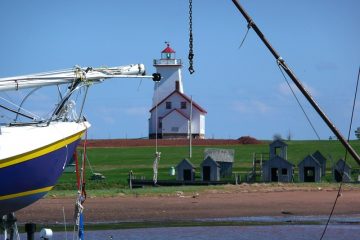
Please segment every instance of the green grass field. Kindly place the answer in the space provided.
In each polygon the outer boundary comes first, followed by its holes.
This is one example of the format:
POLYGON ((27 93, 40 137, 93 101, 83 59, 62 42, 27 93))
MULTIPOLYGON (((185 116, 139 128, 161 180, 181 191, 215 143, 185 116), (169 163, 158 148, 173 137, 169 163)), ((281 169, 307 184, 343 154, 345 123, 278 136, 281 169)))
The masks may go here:
MULTIPOLYGON (((126 148, 96 148, 88 149, 87 153, 90 164, 94 172, 102 173, 107 179, 99 181, 93 181, 87 180, 87 188, 89 190, 122 189, 127 188, 127 180, 129 171, 132 170, 134 174, 137 178, 144 177, 151 180, 153 172, 152 168, 154 157, 155 147, 130 147, 126 148)), ((332 160, 336 161, 345 156, 345 150, 339 141, 288 141, 288 160, 296 166, 304 157, 318 150, 327 158, 327 175, 323 179, 324 182, 331 181, 331 172, 332 160)), ((263 144, 251 145, 220 146, 217 148, 229 148, 235 150, 235 159, 232 172, 240 174, 241 179, 245 179, 246 174, 251 170, 253 153, 264 153, 269 151, 269 141, 263 144)), ((184 158, 188 158, 189 154, 189 147, 183 146, 181 147, 158 147, 161 154, 161 159, 159 165, 159 170, 158 179, 175 179, 175 176, 169 176, 170 167, 175 166, 184 158)), ((76 173, 64 173, 56 185, 55 190, 76 190, 76 173)), ((200 163, 202 162, 205 148, 214 148, 214 146, 193 146, 191 162, 198 167, 196 170, 196 178, 200 178, 200 163)), ((353 167, 353 177, 357 179, 359 172, 359 165, 348 155, 347 162, 353 167)), ((360 151, 360 141, 352 141, 351 144, 355 150, 360 151)), ((92 174, 89 164, 87 164, 86 169, 87 179, 89 179, 92 174)), ((295 169, 295 181, 297 181, 297 169, 295 169)))

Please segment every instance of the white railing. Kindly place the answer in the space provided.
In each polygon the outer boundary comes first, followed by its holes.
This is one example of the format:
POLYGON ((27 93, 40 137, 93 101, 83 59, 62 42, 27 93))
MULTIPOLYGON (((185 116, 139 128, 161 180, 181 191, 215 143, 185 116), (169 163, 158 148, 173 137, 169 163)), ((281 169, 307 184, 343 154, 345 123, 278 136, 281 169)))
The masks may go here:
POLYGON ((181 59, 154 59, 153 62, 154 65, 182 65, 182 63, 181 59))

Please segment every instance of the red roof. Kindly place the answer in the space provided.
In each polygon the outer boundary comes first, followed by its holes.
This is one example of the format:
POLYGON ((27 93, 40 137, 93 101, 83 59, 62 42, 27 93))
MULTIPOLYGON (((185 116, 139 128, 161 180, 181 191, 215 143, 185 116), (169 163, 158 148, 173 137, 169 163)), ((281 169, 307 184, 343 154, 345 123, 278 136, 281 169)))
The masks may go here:
POLYGON ((161 52, 164 53, 175 53, 175 51, 171 48, 169 43, 167 43, 167 47, 161 52))
MULTIPOLYGON (((184 94, 182 93, 178 90, 174 90, 174 91, 161 101, 157 104, 157 106, 161 105, 164 102, 171 96, 176 93, 183 97, 188 103, 191 103, 191 98, 190 98, 184 94)), ((205 109, 204 109, 199 105, 193 101, 192 100, 193 107, 197 108, 199 111, 205 114, 207 113, 205 109)), ((149 112, 152 112, 156 107, 155 105, 149 112)))
POLYGON ((186 119, 189 120, 189 118, 177 109, 173 109, 173 110, 166 114, 162 117, 164 119, 165 118, 173 112, 175 111, 181 115, 186 119))

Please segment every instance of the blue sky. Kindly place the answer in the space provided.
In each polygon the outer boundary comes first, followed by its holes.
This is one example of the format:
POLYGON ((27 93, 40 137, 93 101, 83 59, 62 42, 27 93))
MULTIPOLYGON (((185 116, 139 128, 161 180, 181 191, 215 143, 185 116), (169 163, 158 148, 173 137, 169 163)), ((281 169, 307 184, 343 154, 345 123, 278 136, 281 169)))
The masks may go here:
MULTIPOLYGON (((155 72, 152 60, 159 57, 165 41, 169 41, 177 56, 184 61, 183 76, 185 93, 208 111, 206 122, 206 137, 211 138, 237 138, 246 134, 261 139, 272 139, 274 134, 280 134, 285 138, 290 132, 293 139, 317 139, 287 86, 272 56, 251 29, 241 50, 239 46, 246 31, 246 22, 231 1, 209 0, 193 0, 193 23, 195 60, 194 65, 196 72, 192 76, 187 72, 188 36, 188 1, 143 0, 121 1, 117 0, 99 1, 92 0, 82 1, 14 1, 0 1, 0 77, 11 76, 67 68, 77 65, 84 66, 113 66, 144 62, 148 73, 155 72)), ((242 0, 241 3, 271 43, 310 91, 323 109, 343 134, 347 135, 358 69, 360 64, 360 0, 307 0, 297 1, 275 0, 242 0)), ((91 88, 84 113, 93 125, 89 133, 90 138, 135 138, 147 136, 149 112, 154 84, 149 80, 117 79, 91 88)), ((332 133, 313 110, 303 97, 297 92, 300 100, 322 139, 327 139, 332 133)), ((358 101, 354 119, 354 127, 360 126, 359 105, 358 101)))

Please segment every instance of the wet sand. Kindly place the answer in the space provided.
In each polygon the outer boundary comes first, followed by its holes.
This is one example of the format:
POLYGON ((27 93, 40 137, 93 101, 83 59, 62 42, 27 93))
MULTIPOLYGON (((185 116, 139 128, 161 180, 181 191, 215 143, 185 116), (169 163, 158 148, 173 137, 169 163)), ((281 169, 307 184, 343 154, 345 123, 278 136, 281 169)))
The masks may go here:
MULTIPOLYGON (((255 185, 228 186, 220 190, 209 190, 198 193, 183 193, 179 191, 172 194, 167 194, 152 196, 137 196, 93 197, 89 196, 84 204, 85 210, 86 222, 118 222, 173 221, 219 218, 257 216, 278 216, 291 215, 295 216, 328 215, 331 210, 337 194, 337 190, 333 188, 307 187, 292 187, 288 185, 268 186, 259 184, 255 185)), ((75 198, 63 198, 49 197, 39 201, 32 205, 17 212, 16 215, 20 223, 28 222, 45 223, 50 224, 63 222, 63 207, 68 222, 73 221, 75 198)), ((360 214, 360 188, 344 188, 335 208, 334 215, 346 215, 351 216, 360 214)))

